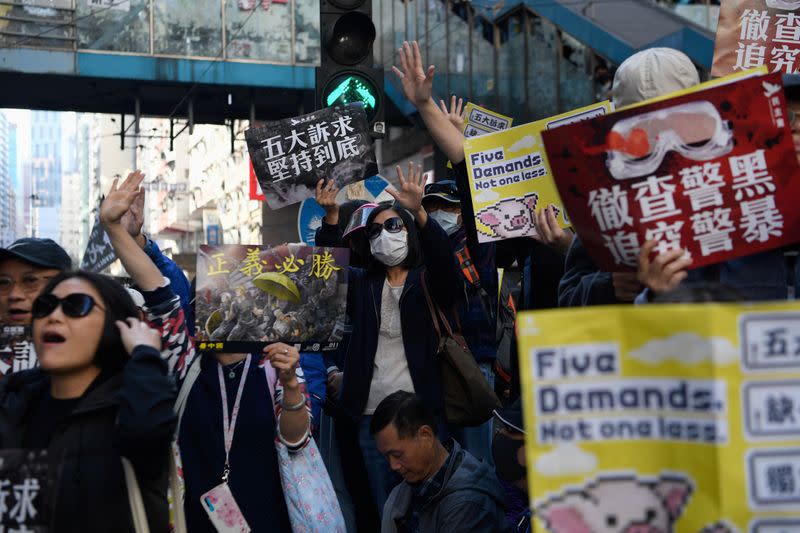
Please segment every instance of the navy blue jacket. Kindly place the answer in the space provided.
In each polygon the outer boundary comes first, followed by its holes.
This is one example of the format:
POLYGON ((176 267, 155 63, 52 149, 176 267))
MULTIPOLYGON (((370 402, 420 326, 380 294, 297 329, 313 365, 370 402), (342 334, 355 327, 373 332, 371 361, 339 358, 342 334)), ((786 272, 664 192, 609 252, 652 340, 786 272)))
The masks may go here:
MULTIPOLYGON (((420 280, 421 273, 426 270, 426 280, 433 299, 444 310, 451 309, 455 302, 454 297, 460 289, 455 259, 452 254, 448 237, 435 220, 429 217, 426 226, 417 231, 424 257, 424 264, 411 270, 408 274, 400 301, 402 336, 408 365, 415 392, 423 397, 427 404, 439 413, 442 405, 437 352, 438 345, 435 331, 420 280)), ((347 313, 353 328, 344 365, 344 374, 340 402, 341 407, 355 420, 361 417, 367 404, 373 373, 378 340, 382 291, 386 277, 384 272, 373 272, 350 267, 349 277, 347 313)), ((341 243, 340 227, 323 223, 317 234, 316 243, 341 243)))
POLYGON ((601 272, 594 262, 589 256, 584 247, 579 236, 575 235, 566 257, 565 272, 559 284, 558 294, 560 307, 577 307, 591 305, 602 305, 623 303, 616 299, 611 272, 601 272))

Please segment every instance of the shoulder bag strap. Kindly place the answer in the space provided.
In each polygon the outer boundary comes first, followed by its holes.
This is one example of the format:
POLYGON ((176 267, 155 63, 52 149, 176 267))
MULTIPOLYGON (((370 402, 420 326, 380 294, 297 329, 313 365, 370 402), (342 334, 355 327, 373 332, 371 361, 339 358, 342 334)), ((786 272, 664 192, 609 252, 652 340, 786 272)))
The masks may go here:
POLYGON ((430 295, 427 285, 426 281, 425 270, 422 270, 420 277, 421 283, 427 304, 434 327, 437 335, 437 339, 441 340, 441 336, 442 337, 438 319, 437 320, 438 312, 437 314, 438 308, 434 304, 430 295))
POLYGON ((439 338, 442 337, 438 321, 440 320, 444 326, 447 333, 451 338, 454 337, 453 331, 445 314, 441 310, 438 305, 434 303, 428 289, 425 277, 425 270, 420 275, 423 289, 431 316, 433 319, 435 329, 439 338), (439 320, 436 319, 437 315, 439 320))
POLYGON ((137 477, 134 469, 130 461, 125 457, 121 457, 122 464, 124 472, 129 503, 134 525, 134 529, 136 533, 149 533, 149 527, 143 499, 137 477))

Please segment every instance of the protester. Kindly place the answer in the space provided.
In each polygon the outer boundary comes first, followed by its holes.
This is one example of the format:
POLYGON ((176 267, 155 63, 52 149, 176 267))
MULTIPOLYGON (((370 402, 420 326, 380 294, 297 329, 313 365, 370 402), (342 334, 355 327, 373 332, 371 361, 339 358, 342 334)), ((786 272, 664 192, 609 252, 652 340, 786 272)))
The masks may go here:
POLYGON ((16 326, 30 326, 32 319, 31 310, 33 302, 50 279, 62 272, 70 270, 72 266, 70 256, 56 243, 52 239, 24 238, 17 240, 7 248, 0 249, 0 323, 16 326))
POLYGON ((420 533, 450 531, 500 532, 509 530, 504 513, 504 495, 490 467, 477 459, 451 439, 443 444, 437 439, 436 416, 423 399, 409 392, 398 391, 383 399, 375 411, 370 424, 370 433, 374 436, 378 449, 388 460, 392 470, 400 474, 404 481, 393 490, 384 507, 381 533, 403 532, 420 533))
MULTIPOLYGON (((624 61, 616 71, 612 87, 612 101, 616 109, 690 87, 699 84, 699 77, 696 69, 689 58, 680 51, 668 48, 652 48, 634 54, 624 61)), ((576 236, 566 256, 566 271, 559 287, 559 305, 563 307, 612 304, 633 302, 644 286, 634 272, 601 272, 584 248, 580 238, 576 236)))
POLYGON ((102 275, 85 272, 56 274, 31 305, 33 340, 39 361, 39 368, 15 373, 0 381, 0 447, 5 448, 47 448, 57 486, 52 524, 55 532, 107 532, 112 523, 115 531, 134 531, 122 461, 123 456, 132 463, 143 497, 150 531, 165 532, 169 529, 166 476, 170 444, 175 424, 174 410, 175 388, 160 354, 161 340, 159 333, 137 319, 137 310, 129 295, 121 285, 102 275))
POLYGON ((499 426, 493 440, 492 451, 495 458, 496 471, 507 497, 507 508, 506 517, 509 523, 517 533, 528 533, 531 529, 526 466, 527 462, 525 454, 525 432, 521 405, 522 401, 518 400, 506 408, 495 411, 495 416, 499 422, 499 426))
POLYGON ((186 324, 190 334, 194 336, 194 310, 191 301, 191 286, 183 271, 169 258, 164 255, 156 243, 142 232, 145 196, 145 191, 141 191, 134 203, 122 218, 121 223, 159 270, 170 282, 171 289, 180 299, 186 318, 186 324))
MULTIPOLYGON (((279 472, 275 444, 276 438, 292 452, 304 448, 310 436, 309 404, 300 379, 302 371, 298 369, 299 354, 295 348, 278 342, 266 347, 261 358, 259 354, 205 354, 195 362, 193 348, 168 350, 168 366, 176 376, 185 401, 179 413, 178 443, 185 489, 184 506, 187 527, 190 532, 216 532, 201 503, 202 496, 225 480, 252 531, 283 532, 291 529, 279 472), (277 373, 274 398, 270 396, 267 372, 264 365, 270 363, 277 373), (222 423, 230 417, 230 426, 222 423)), ((116 180, 101 207, 101 219, 117 254, 131 277, 143 291, 146 302, 152 297, 156 308, 168 307, 173 310, 164 323, 168 330, 178 330, 177 337, 183 337, 180 331, 185 329, 180 303, 169 289, 170 281, 165 279, 120 222, 141 192, 139 186, 145 176, 138 172, 131 174, 118 188, 116 180)))
MULTIPOLYGON (((683 284, 716 284, 734 292, 744 300, 757 301, 795 299, 800 288, 800 265, 797 260, 799 247, 793 246, 759 253, 696 269, 690 270, 692 262, 682 249, 673 250, 659 254, 650 259, 658 243, 651 239, 642 246, 638 259, 637 277, 645 288, 637 298, 637 304, 656 300, 659 296, 674 290, 683 284)), ((784 89, 795 149, 800 162, 800 82, 800 74, 784 75, 784 89)))
MULTIPOLYGON (((353 328, 342 376, 340 406, 359 426, 359 442, 373 497, 379 513, 392 488, 399 480, 379 453, 369 433, 369 424, 375 409, 383 398, 399 389, 418 393, 437 414, 441 412, 442 398, 439 380, 437 336, 422 287, 422 274, 433 299, 442 310, 452 309, 458 289, 458 276, 447 235, 428 215, 422 205, 424 177, 420 167, 410 163, 407 178, 397 166, 400 189, 391 187, 386 190, 395 198, 397 204, 383 203, 369 214, 366 231, 371 246, 367 270, 349 268, 348 315, 353 328)), ((332 245, 341 242, 335 186, 318 189, 317 201, 326 211, 325 219, 317 235, 317 244, 332 245)))

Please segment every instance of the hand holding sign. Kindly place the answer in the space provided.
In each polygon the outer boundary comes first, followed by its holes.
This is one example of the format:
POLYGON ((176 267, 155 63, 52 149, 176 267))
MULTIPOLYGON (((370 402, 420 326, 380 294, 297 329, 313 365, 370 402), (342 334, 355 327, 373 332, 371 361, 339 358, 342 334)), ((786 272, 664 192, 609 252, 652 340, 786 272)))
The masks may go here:
POLYGON ((651 261, 650 256, 659 243, 654 240, 649 240, 642 246, 638 258, 638 270, 637 277, 640 282, 656 294, 668 292, 677 288, 688 275, 687 270, 692 262, 691 258, 687 257, 684 250, 680 249, 671 250, 658 255, 651 261))
POLYGON ((100 210, 100 221, 105 226, 120 224, 123 217, 131 208, 143 191, 139 188, 144 178, 144 174, 141 171, 137 170, 129 175, 118 188, 118 179, 114 180, 110 191, 101 205, 100 210))
POLYGON ((550 247, 565 256, 573 239, 573 233, 560 227, 557 218, 558 209, 555 206, 551 205, 547 207, 539 209, 535 216, 536 220, 536 231, 532 238, 550 247))
POLYGON ((398 50, 402 71, 395 66, 391 67, 393 71, 401 81, 404 93, 407 99, 418 108, 431 100, 433 79, 436 67, 432 65, 428 67, 427 72, 423 70, 423 65, 420 50, 417 42, 413 41, 413 50, 411 45, 405 40, 403 46, 398 50))
POLYGON ((408 178, 406 179, 399 165, 396 168, 401 189, 399 190, 392 186, 388 187, 385 191, 389 194, 403 207, 413 213, 421 228, 427 224, 427 214, 425 210, 422 206, 422 199, 424 195, 425 178, 421 165, 409 161, 408 174, 408 178))

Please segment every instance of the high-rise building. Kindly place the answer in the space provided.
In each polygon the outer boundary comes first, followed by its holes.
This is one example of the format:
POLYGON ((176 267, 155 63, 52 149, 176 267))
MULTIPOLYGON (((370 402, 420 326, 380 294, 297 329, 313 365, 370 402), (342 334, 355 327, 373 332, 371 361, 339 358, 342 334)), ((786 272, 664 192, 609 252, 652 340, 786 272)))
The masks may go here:
POLYGON ((31 234, 37 237, 48 237, 56 240, 60 238, 61 228, 59 217, 61 204, 62 180, 63 174, 76 172, 78 167, 78 152, 76 148, 77 134, 77 115, 73 113, 62 113, 46 111, 32 111, 31 116, 31 191, 28 197, 32 211, 30 215, 31 225, 31 234))
POLYGON ((16 142, 15 127, 4 113, 0 113, 0 246, 6 246, 14 241, 14 220, 15 216, 12 180, 12 167, 16 165, 16 142), (12 143, 14 147, 14 161, 12 165, 12 143))

